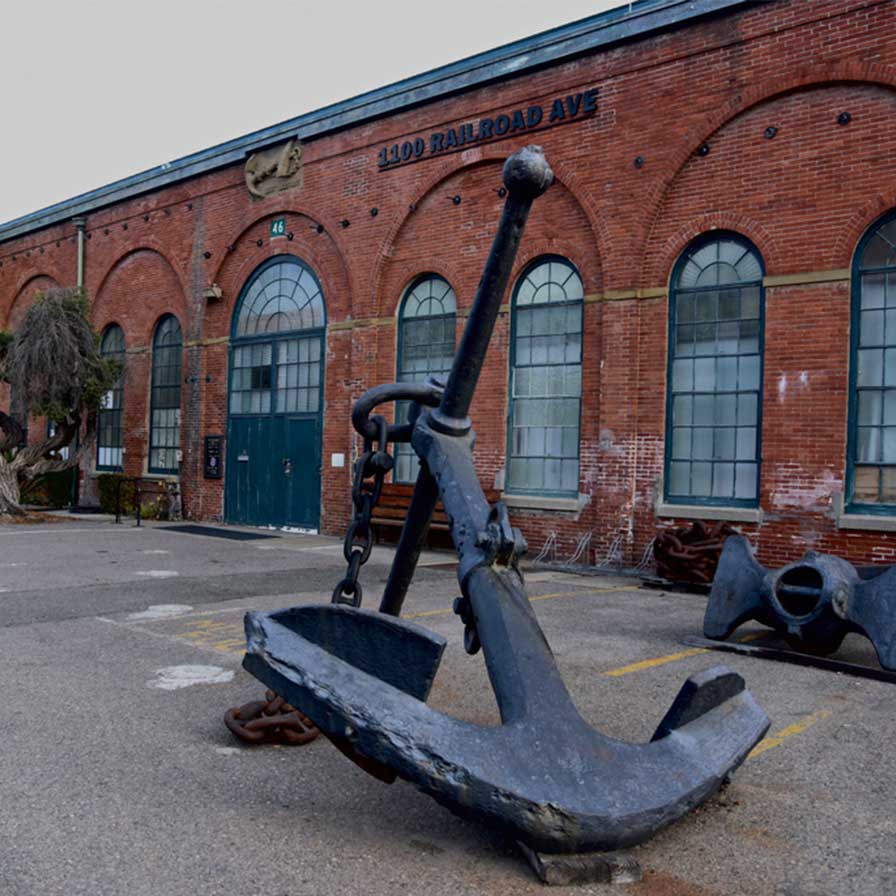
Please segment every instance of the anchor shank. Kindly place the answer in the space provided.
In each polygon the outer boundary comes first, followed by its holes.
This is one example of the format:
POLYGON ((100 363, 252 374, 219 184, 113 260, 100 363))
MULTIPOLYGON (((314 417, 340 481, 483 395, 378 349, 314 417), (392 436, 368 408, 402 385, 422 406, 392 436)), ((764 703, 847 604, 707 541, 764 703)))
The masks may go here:
POLYGON ((469 427, 467 416, 518 248, 533 201, 550 186, 554 178, 540 147, 530 146, 510 157, 505 165, 503 175, 508 192, 501 218, 454 361, 440 406, 434 417, 443 427, 459 431, 469 427))
POLYGON ((416 423, 411 443, 431 471, 450 522, 451 534, 459 556, 458 575, 462 593, 471 603, 490 678, 503 721, 509 723, 544 712, 553 718, 579 718, 556 666, 555 660, 529 603, 514 555, 509 562, 497 561, 497 534, 489 527, 490 509, 476 474, 472 453, 475 436, 472 431, 460 436, 444 433, 434 428, 429 414, 423 414, 416 423))
POLYGON ((470 576, 465 590, 473 605, 477 629, 485 657, 487 669, 503 723, 508 724, 528 719, 550 718, 555 726, 563 720, 580 720, 557 667, 554 657, 532 609, 518 571, 479 566, 470 576))

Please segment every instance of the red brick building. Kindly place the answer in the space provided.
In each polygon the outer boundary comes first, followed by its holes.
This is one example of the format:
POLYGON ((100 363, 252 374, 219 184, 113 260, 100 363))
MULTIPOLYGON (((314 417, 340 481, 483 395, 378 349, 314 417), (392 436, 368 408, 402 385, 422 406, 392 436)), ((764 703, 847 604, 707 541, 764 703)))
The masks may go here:
MULTIPOLYGON (((471 302, 501 208, 501 161, 525 142, 542 144, 558 181, 533 210, 474 406, 478 466, 484 486, 503 489, 515 520, 536 548, 553 530, 566 554, 585 532, 593 532, 590 560, 602 559, 614 543, 634 563, 660 527, 681 519, 726 519, 744 527, 766 562, 780 564, 811 548, 843 554, 856 561, 892 561, 896 548, 896 105, 896 7, 891 0, 645 0, 457 63, 179 160, 0 226, 0 327, 14 327, 36 292, 50 284, 75 284, 80 263, 106 351, 125 353, 124 380, 106 409, 96 467, 179 479, 189 517, 308 526, 335 533, 348 519, 351 458, 357 447, 348 416, 353 399, 373 384, 445 368, 471 302), (207 436, 222 436, 223 479, 207 478, 202 450, 207 436)), ((413 476, 413 458, 402 457, 399 474, 413 476)))

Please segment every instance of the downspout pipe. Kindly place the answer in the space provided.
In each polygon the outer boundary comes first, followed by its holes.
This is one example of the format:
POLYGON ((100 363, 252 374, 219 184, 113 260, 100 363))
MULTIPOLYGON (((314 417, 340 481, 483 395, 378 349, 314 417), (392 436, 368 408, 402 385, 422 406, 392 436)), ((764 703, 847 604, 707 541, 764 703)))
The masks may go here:
MULTIPOLYGON (((85 238, 87 219, 82 216, 73 219, 73 223, 76 229, 77 237, 77 262, 76 285, 79 290, 84 288, 84 272, 85 238)), ((79 503, 79 489, 80 467, 78 466, 72 479, 70 498, 71 509, 75 509, 79 503)), ((76 433, 70 450, 77 451, 80 433, 76 433)))
POLYGON ((86 217, 77 217, 72 220, 77 232, 77 265, 76 286, 83 289, 84 283, 84 264, 85 242, 85 236, 87 220, 86 217))

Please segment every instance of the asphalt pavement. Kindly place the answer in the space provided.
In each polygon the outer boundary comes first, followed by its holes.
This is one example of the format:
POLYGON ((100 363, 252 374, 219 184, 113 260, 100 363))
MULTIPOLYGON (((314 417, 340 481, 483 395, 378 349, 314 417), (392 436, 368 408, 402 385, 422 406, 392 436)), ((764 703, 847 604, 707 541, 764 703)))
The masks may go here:
MULTIPOLYGON (((405 782, 385 785, 353 766, 323 737, 304 747, 243 746, 221 722, 226 709, 261 697, 263 686, 241 669, 243 613, 326 599, 345 568, 338 539, 254 531, 267 537, 242 541, 166 531, 166 525, 76 520, 37 526, 0 525, 0 689, 5 707, 0 767, 0 894, 14 896, 187 896, 337 894, 520 894, 544 892, 514 844, 495 831, 456 817, 405 782)), ((527 574, 530 597, 578 708, 595 727, 612 736, 646 741, 688 674, 720 664, 739 671, 772 720, 771 731, 719 795, 632 852, 645 870, 640 884, 579 887, 577 892, 646 896, 826 896, 896 894, 896 721, 893 710, 896 685, 688 647, 681 640, 700 631, 706 597, 645 589, 637 579, 537 570, 527 574)), ((462 648, 462 625, 450 609, 458 587, 450 553, 426 553, 404 614, 446 636, 448 644, 430 701, 437 709, 480 724, 497 724, 498 715, 481 656, 469 657, 462 648)), ((391 550, 377 547, 362 574, 366 605, 375 605, 388 571, 391 550)), ((850 635, 839 657, 874 665, 868 642, 850 635)))

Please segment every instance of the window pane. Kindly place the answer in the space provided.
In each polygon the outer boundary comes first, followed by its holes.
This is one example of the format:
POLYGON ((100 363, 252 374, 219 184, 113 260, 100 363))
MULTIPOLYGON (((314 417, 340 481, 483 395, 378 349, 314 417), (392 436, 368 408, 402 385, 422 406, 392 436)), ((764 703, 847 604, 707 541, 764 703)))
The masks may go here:
POLYGON ((100 351, 103 356, 116 361, 121 367, 121 371, 112 388, 103 398, 97 421, 97 464, 98 468, 121 469, 123 454, 122 421, 124 368, 125 358, 125 344, 124 333, 120 327, 113 324, 106 328, 101 339, 100 351))
POLYGON ((572 265, 560 258, 537 262, 525 272, 515 287, 512 308, 511 433, 508 449, 507 487, 516 491, 576 494, 578 487, 579 418, 581 401, 582 299, 584 294, 580 277, 572 265))
POLYGON ((153 472, 177 472, 176 450, 180 440, 181 367, 182 339, 180 325, 174 316, 168 315, 158 323, 153 342, 149 469, 153 472))
MULTIPOLYGON (((755 502, 757 498, 757 431, 761 382, 762 262, 747 242, 728 234, 701 241, 687 251, 676 268, 671 299, 676 324, 671 347, 670 416, 666 449, 670 460, 667 494, 685 498, 755 502)), ((896 381, 896 356, 892 372, 896 381)))
MULTIPOLYGON (((435 275, 426 275, 416 280, 401 301, 398 328, 398 359, 397 380, 405 382, 423 382, 431 375, 446 377, 450 370, 455 350, 456 294, 446 280, 435 275)), ((415 482, 419 469, 419 461, 411 446, 406 443, 398 443, 395 447, 396 466, 392 476, 395 482, 415 482)), ((521 383, 515 384, 515 388, 523 388, 529 395, 529 382, 525 378, 521 383)), ((407 405, 396 407, 396 414, 406 418, 407 405)), ((531 330, 531 324, 527 319, 525 326, 531 330)))

